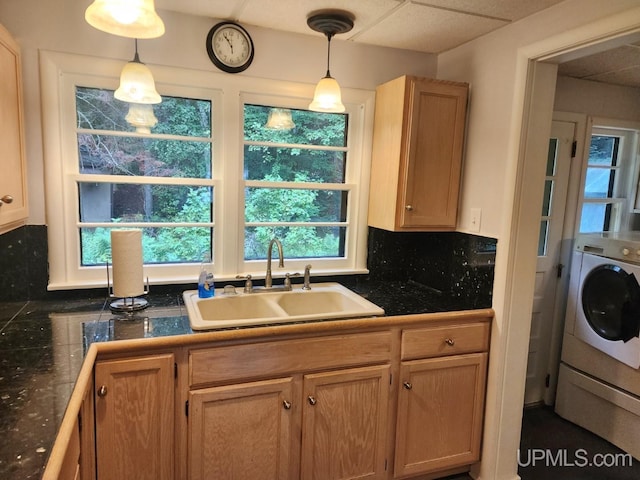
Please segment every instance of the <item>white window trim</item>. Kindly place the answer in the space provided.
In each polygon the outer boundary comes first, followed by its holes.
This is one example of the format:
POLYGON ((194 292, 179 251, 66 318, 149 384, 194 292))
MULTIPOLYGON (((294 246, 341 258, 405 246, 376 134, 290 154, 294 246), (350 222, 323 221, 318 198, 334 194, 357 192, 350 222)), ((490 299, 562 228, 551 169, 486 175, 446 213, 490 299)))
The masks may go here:
MULTIPOLYGON (((79 267, 78 229, 75 220, 69 217, 78 213, 76 190, 69 185, 77 179, 78 172, 74 93, 76 83, 103 88, 116 89, 123 61, 54 52, 40 51, 40 59, 46 199, 49 248, 49 290, 106 287, 106 271, 104 267, 79 267)), ((242 115, 243 103, 286 102, 291 108, 306 108, 313 94, 314 85, 152 65, 148 64, 154 75, 158 91, 164 95, 188 95, 194 98, 208 98, 223 115, 213 115, 213 146, 214 166, 212 179, 197 183, 215 187, 214 223, 218 225, 238 225, 238 219, 244 219, 243 203, 244 183, 242 176, 243 128, 242 115)), ((374 99, 374 91, 342 88, 342 97, 350 116, 348 137, 351 149, 346 178, 353 195, 350 199, 348 240, 344 259, 316 261, 313 275, 326 275, 366 273, 367 241, 367 215, 374 99)), ((215 228, 214 233, 215 279, 221 281, 235 279, 237 274, 250 274, 256 278, 264 277, 266 261, 243 262, 243 228, 215 228)), ((144 270, 150 284, 196 283, 199 264, 168 265, 146 265, 144 270)), ((309 261, 301 260, 287 261, 285 250, 285 269, 280 273, 301 271, 309 261)))

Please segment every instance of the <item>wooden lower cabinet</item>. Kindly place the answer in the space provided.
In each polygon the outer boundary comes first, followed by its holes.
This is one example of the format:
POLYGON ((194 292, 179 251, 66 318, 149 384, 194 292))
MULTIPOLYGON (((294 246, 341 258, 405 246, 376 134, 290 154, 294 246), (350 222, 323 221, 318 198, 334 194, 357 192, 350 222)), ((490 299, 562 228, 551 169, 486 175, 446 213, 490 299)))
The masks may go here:
POLYGON ((479 461, 483 418, 487 363, 488 353, 474 353, 470 354, 401 362, 400 383, 396 435, 396 443, 394 477, 398 478, 424 474, 471 464, 479 461))
POLYGON ((188 455, 189 469, 189 479, 194 480, 216 479, 275 480, 294 479, 291 463, 293 418, 292 377, 203 389, 189 392, 189 451, 188 455))
POLYGON ((95 387, 96 459, 98 480, 120 480, 125 479, 148 480, 174 480, 174 393, 175 387, 173 354, 155 354, 146 356, 96 362, 94 373, 95 387))
POLYGON ((378 479, 385 478, 386 431, 390 382, 390 365, 381 365, 325 373, 304 375, 304 395, 301 470, 300 479, 305 480, 378 479))

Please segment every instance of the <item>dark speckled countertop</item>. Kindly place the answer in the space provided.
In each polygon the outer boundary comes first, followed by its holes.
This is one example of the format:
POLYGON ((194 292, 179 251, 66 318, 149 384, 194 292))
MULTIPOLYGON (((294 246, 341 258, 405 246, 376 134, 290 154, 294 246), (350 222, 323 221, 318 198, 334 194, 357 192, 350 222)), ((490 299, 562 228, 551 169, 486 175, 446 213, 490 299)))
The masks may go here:
MULTIPOLYGON (((77 300, 14 302, 0 303, 0 476, 3 480, 40 478, 49 455, 88 346, 91 342, 185 334, 192 333, 181 296, 181 292, 148 295, 150 307, 131 317, 112 314, 108 307, 110 300, 100 296, 94 297, 79 291, 77 300)), ((466 305, 457 299, 412 282, 375 283, 357 280, 343 284, 384 309, 386 315, 412 314, 487 308, 491 305, 466 305)))

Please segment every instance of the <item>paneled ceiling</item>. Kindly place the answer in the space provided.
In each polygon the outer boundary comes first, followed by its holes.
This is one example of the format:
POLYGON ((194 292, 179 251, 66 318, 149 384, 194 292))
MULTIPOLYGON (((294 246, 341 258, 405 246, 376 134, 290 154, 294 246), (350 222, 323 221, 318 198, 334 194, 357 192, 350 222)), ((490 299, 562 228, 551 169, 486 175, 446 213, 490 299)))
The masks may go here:
MULTIPOLYGON (((355 18, 354 29, 335 38, 354 42, 437 54, 441 53, 563 1, 559 0, 322 0, 156 0, 156 7, 161 11, 166 10, 219 19, 233 20, 243 24, 302 34, 323 36, 307 27, 306 20, 310 14, 319 10, 332 9, 349 11, 355 18)), ((562 75, 620 85, 640 87, 640 44, 629 44, 607 51, 561 64, 558 71, 562 75)))

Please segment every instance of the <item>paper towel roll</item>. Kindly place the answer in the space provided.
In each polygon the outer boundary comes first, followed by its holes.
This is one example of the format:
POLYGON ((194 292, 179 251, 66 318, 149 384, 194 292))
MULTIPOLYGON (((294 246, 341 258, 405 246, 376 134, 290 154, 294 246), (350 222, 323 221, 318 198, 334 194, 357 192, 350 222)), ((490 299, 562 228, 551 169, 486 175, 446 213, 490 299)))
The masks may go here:
POLYGON ((113 295, 120 298, 133 297, 144 294, 143 256, 142 253, 142 231, 138 229, 123 229, 121 230, 111 230, 111 237, 112 264, 113 276, 113 295))

